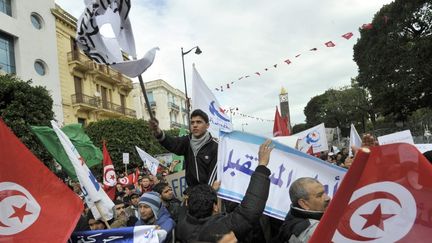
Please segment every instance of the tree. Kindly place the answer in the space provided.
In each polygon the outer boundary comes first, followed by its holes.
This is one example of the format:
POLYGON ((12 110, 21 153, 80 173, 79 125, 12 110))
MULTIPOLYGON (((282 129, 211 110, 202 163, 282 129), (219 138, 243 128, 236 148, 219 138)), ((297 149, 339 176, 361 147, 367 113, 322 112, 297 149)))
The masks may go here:
MULTIPOLYGON (((123 171, 124 166, 122 162, 123 160, 123 153, 129 153, 129 157, 130 161, 129 168, 134 168, 141 165, 143 163, 136 151, 135 146, 139 147, 151 155, 169 152, 164 149, 154 137, 148 127, 148 122, 140 119, 120 118, 122 119, 109 119, 90 123, 85 129, 86 132, 96 146, 102 147, 102 141, 105 139, 110 156, 117 171, 123 171)), ((95 167, 95 171, 101 171, 101 168, 95 167)))
POLYGON ((13 75, 0 75, 0 114, 2 118, 20 140, 41 160, 49 167, 52 158, 43 145, 39 141, 35 135, 31 132, 30 125, 49 126, 50 120, 54 120, 54 114, 52 110, 53 101, 47 89, 41 86, 31 86, 32 80, 24 81, 13 75))
POLYGON ((374 16, 371 29, 360 29, 361 36, 354 48, 354 58, 359 68, 359 74, 357 78, 360 86, 367 88, 371 95, 371 101, 375 108, 385 116, 390 115, 398 121, 406 121, 409 115, 419 108, 432 106, 432 87, 430 83, 432 79, 432 27, 432 0, 396 0, 390 4, 386 5, 374 16))
POLYGON ((311 127, 321 123, 325 123, 326 127, 339 127, 345 137, 349 131, 351 122, 357 125, 361 124, 364 132, 366 129, 366 124, 369 119, 375 121, 375 115, 374 110, 368 101, 367 91, 357 85, 356 81, 352 80, 351 86, 343 87, 339 89, 329 89, 322 94, 314 97, 309 101, 304 110, 306 118, 306 123, 308 127, 311 127))

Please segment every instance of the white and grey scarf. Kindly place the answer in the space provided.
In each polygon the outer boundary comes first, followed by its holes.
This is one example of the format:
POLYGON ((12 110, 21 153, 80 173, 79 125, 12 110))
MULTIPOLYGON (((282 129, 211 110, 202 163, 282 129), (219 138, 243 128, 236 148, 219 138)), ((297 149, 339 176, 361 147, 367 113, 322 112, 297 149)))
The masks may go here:
POLYGON ((196 156, 200 148, 209 140, 210 136, 210 135, 209 131, 205 131, 207 132, 200 138, 196 138, 192 135, 190 142, 191 147, 195 156, 196 156))

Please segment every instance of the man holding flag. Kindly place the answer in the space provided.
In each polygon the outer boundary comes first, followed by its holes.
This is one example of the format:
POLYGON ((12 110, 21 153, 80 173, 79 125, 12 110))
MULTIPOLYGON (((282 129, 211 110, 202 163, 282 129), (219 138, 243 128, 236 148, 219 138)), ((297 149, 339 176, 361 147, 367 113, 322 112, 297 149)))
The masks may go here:
POLYGON ((218 145, 208 130, 209 126, 209 120, 208 116, 204 111, 197 109, 192 112, 190 121, 191 129, 191 136, 173 137, 168 136, 159 128, 157 119, 149 120, 151 130, 162 146, 171 152, 185 157, 184 165, 187 185, 192 186, 200 184, 211 184, 215 181, 216 177, 217 150, 218 145))

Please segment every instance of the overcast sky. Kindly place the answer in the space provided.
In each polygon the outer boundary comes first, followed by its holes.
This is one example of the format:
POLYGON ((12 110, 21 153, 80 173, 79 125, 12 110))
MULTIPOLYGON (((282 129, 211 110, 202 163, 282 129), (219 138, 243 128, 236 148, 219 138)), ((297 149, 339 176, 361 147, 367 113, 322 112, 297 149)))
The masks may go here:
MULTIPOLYGON (((132 0, 132 8, 129 16, 132 23, 139 58, 155 45, 160 48, 154 63, 143 75, 144 81, 163 79, 176 88, 184 90, 180 48, 187 50, 198 45, 204 53, 200 55, 191 54, 185 55, 186 76, 189 96, 191 93, 192 63, 196 64, 197 70, 224 108, 238 107, 240 113, 269 120, 274 118, 275 106, 279 104, 278 96, 282 87, 288 90, 292 125, 305 122, 303 110, 309 100, 330 88, 337 88, 350 84, 350 79, 357 76, 357 67, 353 59, 353 46, 359 37, 358 29, 363 24, 371 22, 374 15, 385 4, 392 2, 391 0, 307 0, 300 1, 284 0, 267 1, 250 0, 132 0), (350 31, 355 35, 348 41, 340 36, 350 31), (336 46, 330 49, 323 44, 331 40, 336 46), (218 92, 213 89, 225 85, 224 92, 218 92), (289 66, 283 62, 289 58, 292 62, 289 66), (250 78, 237 79, 250 74, 250 78), (308 51, 315 47, 318 51, 308 51), (225 89, 228 82, 231 88, 225 89), (254 72, 261 72, 260 77, 254 72), (272 67, 277 63, 277 68, 272 67)), ((240 117, 235 114, 233 121, 235 129, 241 130, 243 123, 245 131, 267 136, 272 134, 273 122, 240 117)), ((84 1, 76 0, 54 0, 64 9, 76 17, 80 16, 84 9, 84 1)))

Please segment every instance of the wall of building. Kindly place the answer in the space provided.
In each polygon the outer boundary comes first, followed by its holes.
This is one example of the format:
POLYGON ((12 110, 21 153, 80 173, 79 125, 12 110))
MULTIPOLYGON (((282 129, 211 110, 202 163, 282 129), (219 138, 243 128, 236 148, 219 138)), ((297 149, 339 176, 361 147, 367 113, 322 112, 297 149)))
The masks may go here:
MULTIPOLYGON (((160 128, 164 130, 168 130, 172 128, 186 127, 188 126, 188 122, 186 118, 185 101, 185 94, 181 91, 173 87, 163 80, 158 80, 145 82, 145 86, 147 93, 152 93, 154 102, 152 108, 159 122, 160 128), (174 101, 170 98, 174 96, 174 101), (174 107, 178 105, 178 109, 174 107), (175 105, 173 108, 172 103, 175 105)), ((151 119, 145 105, 145 100, 140 87, 139 83, 135 83, 133 93, 134 102, 137 113, 137 117, 146 120, 151 119)), ((152 104, 151 99, 149 104, 152 104)))
POLYGON ((16 72, 17 76, 24 80, 33 79, 33 85, 45 86, 49 90, 54 102, 53 109, 55 117, 58 121, 63 122, 63 115, 61 99, 59 76, 59 65, 57 61, 56 36, 55 19, 49 10, 55 6, 54 0, 33 0, 29 1, 19 0, 11 0, 12 10, 12 17, 0 12, 0 30, 5 33, 14 37, 14 47, 16 72), (42 60, 46 65, 46 74, 42 76, 37 73, 34 67, 35 60, 42 60), (42 29, 36 29, 32 24, 30 16, 33 12, 39 15, 42 21, 42 29))

